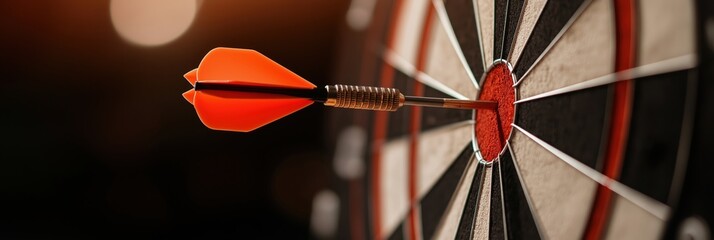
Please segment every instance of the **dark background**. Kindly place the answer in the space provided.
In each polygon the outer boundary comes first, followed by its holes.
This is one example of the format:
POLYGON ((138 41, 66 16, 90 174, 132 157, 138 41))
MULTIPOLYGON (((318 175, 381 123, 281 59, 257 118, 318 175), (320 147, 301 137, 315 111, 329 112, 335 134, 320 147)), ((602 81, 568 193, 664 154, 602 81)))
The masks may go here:
POLYGON ((0 44, 2 79, 0 112, 0 238, 106 238, 111 237, 186 238, 309 238, 308 224, 313 195, 328 185, 329 167, 325 153, 324 109, 317 104, 251 133, 239 133, 212 131, 203 126, 191 106, 179 95, 191 87, 181 76, 197 66, 204 54, 218 46, 256 49, 317 85, 327 84, 332 72, 339 29, 349 2, 330 0, 245 0, 233 1, 225 0, 201 1, 195 20, 189 29, 175 41, 156 47, 139 46, 123 40, 113 27, 109 13, 109 1, 72 0, 64 1, 17 0, 0 2, 0 44))

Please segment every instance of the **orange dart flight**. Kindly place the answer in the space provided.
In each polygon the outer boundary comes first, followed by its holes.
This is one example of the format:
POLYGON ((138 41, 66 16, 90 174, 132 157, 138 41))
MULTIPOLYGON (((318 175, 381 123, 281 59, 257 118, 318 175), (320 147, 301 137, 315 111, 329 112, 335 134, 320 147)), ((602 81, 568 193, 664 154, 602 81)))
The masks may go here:
POLYGON ((320 102, 327 106, 357 109, 393 111, 404 105, 450 108, 471 109, 481 108, 496 109, 497 102, 406 96, 402 95, 397 89, 389 88, 336 85, 319 88, 306 80, 256 51, 247 49, 215 48, 204 57, 198 68, 188 72, 184 76, 194 88, 182 94, 185 99, 193 105, 202 122, 211 129, 244 132, 249 132, 299 110, 315 102, 320 102))

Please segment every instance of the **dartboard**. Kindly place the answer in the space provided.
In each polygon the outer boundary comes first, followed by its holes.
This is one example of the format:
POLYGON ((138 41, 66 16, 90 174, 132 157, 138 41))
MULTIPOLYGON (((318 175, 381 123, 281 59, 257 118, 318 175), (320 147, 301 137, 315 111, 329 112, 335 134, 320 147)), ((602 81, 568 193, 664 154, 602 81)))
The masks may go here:
POLYGON ((410 95, 498 101, 498 109, 462 110, 406 107, 394 113, 338 110, 331 115, 330 138, 334 140, 335 188, 340 198, 339 238, 364 239, 580 239, 654 239, 666 236, 708 237, 711 208, 692 204, 706 205, 703 194, 685 198, 692 180, 693 152, 706 121, 707 106, 700 102, 709 89, 704 64, 712 53, 706 33, 710 12, 693 1, 650 0, 365 0, 353 2, 348 15, 335 77, 341 83, 395 87, 410 95))

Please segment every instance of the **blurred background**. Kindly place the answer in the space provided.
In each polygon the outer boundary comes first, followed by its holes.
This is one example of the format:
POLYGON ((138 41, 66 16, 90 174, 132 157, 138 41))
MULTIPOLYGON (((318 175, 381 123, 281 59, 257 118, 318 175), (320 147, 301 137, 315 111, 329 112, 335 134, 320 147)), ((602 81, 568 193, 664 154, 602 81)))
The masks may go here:
POLYGON ((310 238, 309 224, 313 196, 329 185, 329 167, 323 125, 326 114, 321 106, 314 105, 251 133, 213 132, 202 125, 191 106, 179 95, 191 87, 181 76, 197 66, 204 54, 218 46, 256 49, 317 85, 328 83, 335 60, 339 31, 350 1, 320 0, 287 1, 283 0, 72 0, 62 1, 16 0, 0 2, 0 48, 2 67, 0 170, 0 238, 116 238, 129 237, 174 238, 310 238))

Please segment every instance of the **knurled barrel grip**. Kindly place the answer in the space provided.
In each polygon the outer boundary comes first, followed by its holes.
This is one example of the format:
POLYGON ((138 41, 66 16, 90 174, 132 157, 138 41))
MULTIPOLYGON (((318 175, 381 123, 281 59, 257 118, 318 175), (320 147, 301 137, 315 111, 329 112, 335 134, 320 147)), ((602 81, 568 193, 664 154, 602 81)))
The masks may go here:
POLYGON ((386 111, 395 111, 404 104, 404 97, 398 89, 393 88, 375 87, 361 86, 339 85, 326 86, 327 94, 327 99, 323 105, 341 108, 386 111))

